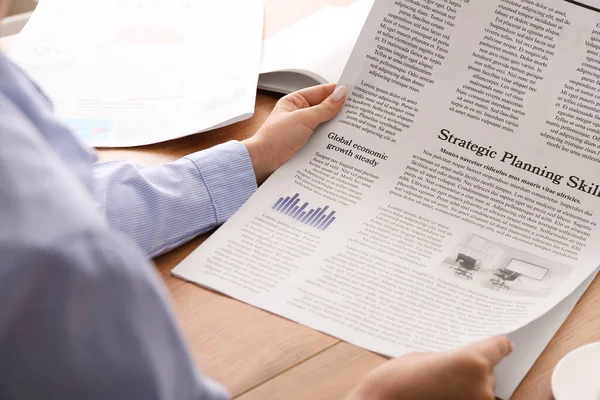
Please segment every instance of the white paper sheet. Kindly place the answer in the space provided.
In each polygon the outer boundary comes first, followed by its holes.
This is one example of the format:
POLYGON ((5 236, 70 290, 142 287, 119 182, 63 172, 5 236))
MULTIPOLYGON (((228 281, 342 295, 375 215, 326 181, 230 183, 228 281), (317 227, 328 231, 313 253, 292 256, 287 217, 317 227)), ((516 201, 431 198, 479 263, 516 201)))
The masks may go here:
POLYGON ((215 2, 185 0, 161 1, 119 0, 44 0, 39 6, 14 45, 11 55, 35 79, 54 102, 58 113, 89 145, 101 147, 135 146, 170 140, 248 118, 253 114, 260 57, 263 21, 263 0, 231 0, 215 2))

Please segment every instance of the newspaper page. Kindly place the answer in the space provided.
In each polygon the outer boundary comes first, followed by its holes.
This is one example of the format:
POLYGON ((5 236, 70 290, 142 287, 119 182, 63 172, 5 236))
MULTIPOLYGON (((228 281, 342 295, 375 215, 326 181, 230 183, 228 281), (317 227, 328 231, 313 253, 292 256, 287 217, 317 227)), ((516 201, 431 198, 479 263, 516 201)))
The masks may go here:
POLYGON ((510 333, 509 337, 514 344, 516 350, 499 364, 495 369, 496 389, 496 396, 501 399, 510 399, 528 372, 575 307, 581 297, 596 277, 598 270, 592 274, 572 293, 551 310, 525 327, 510 333))
POLYGON ((394 357, 414 350, 446 350, 492 335, 511 332, 539 318, 577 288, 599 266, 600 144, 600 12, 587 5, 572 1, 376 0, 340 81, 350 89, 345 107, 336 119, 320 128, 302 152, 278 170, 239 211, 172 272, 176 275, 374 351, 394 357))
POLYGON ((249 118, 253 114, 260 61, 264 9, 262 0, 234 0, 215 2, 184 0, 162 1, 122 0, 51 0, 41 2, 12 48, 10 56, 29 73, 53 101, 58 115, 91 147, 123 147, 149 144, 177 138, 249 118))

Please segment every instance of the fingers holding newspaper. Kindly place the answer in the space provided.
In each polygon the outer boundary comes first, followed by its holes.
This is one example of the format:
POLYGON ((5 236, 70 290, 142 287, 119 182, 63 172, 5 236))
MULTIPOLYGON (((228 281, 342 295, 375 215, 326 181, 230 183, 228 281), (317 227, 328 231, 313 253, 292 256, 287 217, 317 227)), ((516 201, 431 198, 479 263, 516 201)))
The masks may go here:
POLYGON ((337 115, 343 106, 346 93, 346 87, 342 86, 336 88, 336 83, 312 87, 292 93, 280 99, 267 120, 255 135, 242 142, 248 150, 251 159, 258 183, 262 183, 267 178, 280 166, 287 161, 304 146, 319 125, 330 120, 337 115))
POLYGON ((494 367, 513 351, 513 345, 507 337, 494 337, 464 348, 445 353, 413 353, 390 361, 371 371, 345 400, 391 400, 400 399, 423 400, 495 400, 494 392, 495 386, 494 367))

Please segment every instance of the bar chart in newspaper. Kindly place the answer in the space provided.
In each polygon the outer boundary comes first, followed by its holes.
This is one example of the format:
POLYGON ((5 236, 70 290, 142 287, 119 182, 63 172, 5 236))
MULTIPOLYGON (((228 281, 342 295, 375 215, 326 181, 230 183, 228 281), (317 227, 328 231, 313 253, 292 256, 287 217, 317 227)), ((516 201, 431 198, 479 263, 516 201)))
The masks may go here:
POLYGON ((300 223, 316 229, 324 231, 332 225, 336 219, 336 211, 330 209, 329 205, 317 206, 319 205, 313 205, 306 201, 303 201, 299 193, 296 193, 292 196, 281 197, 272 205, 272 210, 280 213, 300 223))

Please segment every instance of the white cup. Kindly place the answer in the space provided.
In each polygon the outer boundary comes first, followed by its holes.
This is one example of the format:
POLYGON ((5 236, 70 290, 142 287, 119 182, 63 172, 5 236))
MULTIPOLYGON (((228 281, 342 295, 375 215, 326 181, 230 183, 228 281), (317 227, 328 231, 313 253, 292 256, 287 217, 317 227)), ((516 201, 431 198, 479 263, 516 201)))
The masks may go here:
POLYGON ((600 341, 580 347, 574 350, 565 356, 555 367, 552 377, 552 390, 556 400, 600 400, 600 341))

